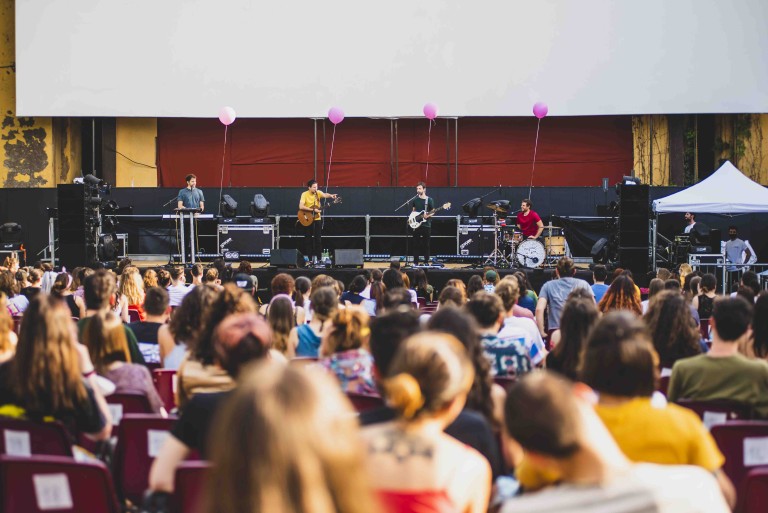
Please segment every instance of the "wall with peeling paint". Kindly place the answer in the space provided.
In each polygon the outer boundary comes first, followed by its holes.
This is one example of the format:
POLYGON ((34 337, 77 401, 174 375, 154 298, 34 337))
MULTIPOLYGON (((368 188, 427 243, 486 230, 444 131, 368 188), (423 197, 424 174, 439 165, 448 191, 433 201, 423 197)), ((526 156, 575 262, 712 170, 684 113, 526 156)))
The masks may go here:
POLYGON ((157 187, 156 151, 157 118, 117 118, 116 123, 116 187, 157 187))
POLYGON ((10 188, 54 187, 57 183, 54 175, 52 133, 52 118, 15 118, 16 93, 14 4, 14 0, 0 0, 0 120, 0 181, 0 186, 10 188))

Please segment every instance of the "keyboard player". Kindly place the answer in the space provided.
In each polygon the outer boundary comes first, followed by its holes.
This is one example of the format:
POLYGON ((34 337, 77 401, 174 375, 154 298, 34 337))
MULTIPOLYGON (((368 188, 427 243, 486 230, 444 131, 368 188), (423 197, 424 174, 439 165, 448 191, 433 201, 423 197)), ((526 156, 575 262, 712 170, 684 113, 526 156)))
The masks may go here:
POLYGON ((202 190, 196 187, 196 177, 193 173, 186 176, 186 179, 187 186, 179 191, 177 201, 177 208, 180 209, 200 209, 200 213, 204 211, 204 196, 202 190))

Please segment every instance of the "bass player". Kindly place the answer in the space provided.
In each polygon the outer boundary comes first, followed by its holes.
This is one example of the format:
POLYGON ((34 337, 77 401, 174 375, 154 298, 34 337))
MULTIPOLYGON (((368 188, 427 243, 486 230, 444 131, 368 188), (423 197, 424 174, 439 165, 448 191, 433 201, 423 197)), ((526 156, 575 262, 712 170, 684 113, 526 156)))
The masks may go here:
POLYGON ((434 200, 426 195, 426 184, 423 182, 418 182, 416 189, 417 193, 417 197, 411 202, 412 212, 423 212, 424 221, 417 228, 413 230, 413 265, 418 265, 420 254, 424 256, 425 265, 429 265, 430 254, 431 220, 432 215, 431 211, 435 209, 434 200))
POLYGON ((317 263, 322 257, 322 242, 321 233, 322 227, 320 222, 322 208, 320 200, 324 198, 329 198, 336 199, 338 195, 325 193, 318 190, 318 184, 316 180, 312 179, 307 182, 307 191, 302 193, 299 204, 299 214, 303 211, 313 213, 313 222, 307 226, 303 226, 305 239, 305 252, 308 257, 311 257, 313 263, 317 263))

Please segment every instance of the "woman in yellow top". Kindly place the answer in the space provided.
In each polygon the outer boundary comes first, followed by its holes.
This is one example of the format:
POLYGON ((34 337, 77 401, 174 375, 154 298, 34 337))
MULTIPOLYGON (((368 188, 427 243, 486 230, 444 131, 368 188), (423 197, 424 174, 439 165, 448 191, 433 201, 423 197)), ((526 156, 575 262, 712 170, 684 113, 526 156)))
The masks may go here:
MULTIPOLYGON (((694 412, 674 404, 660 404, 652 398, 657 378, 658 359, 646 328, 638 318, 625 310, 605 314, 592 332, 583 355, 580 375, 583 382, 590 386, 599 396, 595 410, 624 454, 632 461, 662 464, 684 464, 700 466, 714 474, 727 501, 732 508, 735 504, 735 489, 721 468, 725 460, 705 426, 694 412)), ((523 459, 516 472, 522 486, 528 490, 538 488, 557 481, 559 477, 543 473, 523 459)))
POLYGON ((312 179, 307 182, 307 191, 302 193, 299 204, 299 212, 304 211, 314 213, 313 222, 308 226, 304 226, 305 245, 305 254, 310 257, 315 261, 320 260, 322 253, 321 223, 316 222, 321 219, 321 204, 319 200, 328 197, 336 200, 337 194, 328 194, 318 190, 318 184, 316 180, 312 179))

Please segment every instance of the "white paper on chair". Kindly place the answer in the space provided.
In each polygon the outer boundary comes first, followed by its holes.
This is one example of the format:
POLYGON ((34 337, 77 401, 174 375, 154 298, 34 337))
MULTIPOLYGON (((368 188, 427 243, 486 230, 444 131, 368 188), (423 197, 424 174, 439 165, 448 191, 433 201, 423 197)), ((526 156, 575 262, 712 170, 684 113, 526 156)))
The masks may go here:
POLYGON ((768 437, 746 437, 743 442, 744 460, 744 466, 768 465, 768 437))
POLYGON ((157 456, 165 440, 169 434, 169 432, 164 430, 153 430, 151 429, 147 431, 148 443, 148 455, 153 458, 157 456))
POLYGON ((109 410, 112 417, 112 421, 113 425, 118 426, 123 415, 123 404, 116 404, 108 403, 109 410))
POLYGON ((4 431, 5 453, 10 456, 27 457, 31 457, 31 445, 30 434, 25 431, 19 431, 6 429, 4 431))
POLYGON ((718 412, 704 411, 702 418, 703 423, 709 431, 714 425, 723 424, 727 423, 727 413, 723 412, 718 412))
POLYGON ((42 474, 33 476, 33 482, 38 508, 41 510, 49 510, 72 509, 73 503, 71 492, 67 476, 62 473, 58 474, 42 474))

